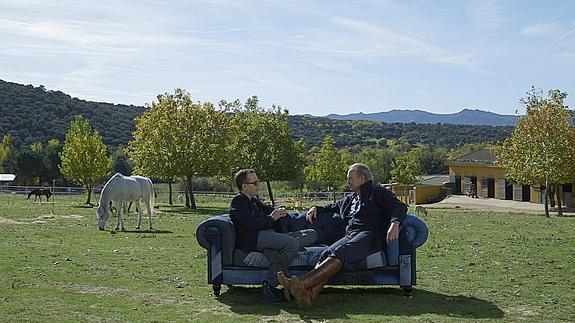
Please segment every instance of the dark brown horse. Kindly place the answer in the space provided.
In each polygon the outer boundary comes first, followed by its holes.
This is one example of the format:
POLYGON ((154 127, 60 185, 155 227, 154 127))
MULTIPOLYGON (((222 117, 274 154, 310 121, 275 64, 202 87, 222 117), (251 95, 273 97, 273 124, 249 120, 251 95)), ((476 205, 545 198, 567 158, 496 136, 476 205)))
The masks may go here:
POLYGON ((35 196, 35 202, 38 197, 42 198, 41 197, 42 195, 46 196, 48 202, 52 194, 50 190, 48 189, 42 189, 38 188, 31 191, 28 195, 28 199, 30 198, 33 193, 35 196))

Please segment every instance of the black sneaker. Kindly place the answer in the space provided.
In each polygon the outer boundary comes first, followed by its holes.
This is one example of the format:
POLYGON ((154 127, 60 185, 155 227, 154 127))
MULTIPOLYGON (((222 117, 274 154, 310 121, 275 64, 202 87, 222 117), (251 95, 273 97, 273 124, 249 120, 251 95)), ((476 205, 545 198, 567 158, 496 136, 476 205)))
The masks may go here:
POLYGON ((262 296, 265 300, 273 302, 284 302, 285 298, 282 291, 274 287, 267 282, 265 281, 263 282, 262 291, 262 296))

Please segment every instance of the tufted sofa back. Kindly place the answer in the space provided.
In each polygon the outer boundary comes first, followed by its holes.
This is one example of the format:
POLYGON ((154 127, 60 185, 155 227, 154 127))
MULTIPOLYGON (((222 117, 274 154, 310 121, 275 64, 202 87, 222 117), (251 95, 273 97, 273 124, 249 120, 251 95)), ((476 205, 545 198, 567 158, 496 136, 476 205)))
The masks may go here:
POLYGON ((313 223, 309 223, 306 219, 306 213, 304 212, 297 214, 292 214, 288 217, 282 218, 280 224, 283 232, 291 232, 306 229, 315 229, 318 235, 318 240, 316 244, 330 245, 344 236, 346 224, 340 215, 331 213, 321 213, 313 223))

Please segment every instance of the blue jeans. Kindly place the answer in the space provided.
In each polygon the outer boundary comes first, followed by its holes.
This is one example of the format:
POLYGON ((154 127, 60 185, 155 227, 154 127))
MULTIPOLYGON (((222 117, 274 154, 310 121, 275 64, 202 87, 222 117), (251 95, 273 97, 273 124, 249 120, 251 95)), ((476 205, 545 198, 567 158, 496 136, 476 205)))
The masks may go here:
POLYGON ((265 230, 259 232, 256 246, 256 250, 261 251, 271 264, 270 268, 263 279, 273 286, 277 286, 279 283, 277 279, 277 272, 281 271, 288 276, 288 269, 291 262, 295 257, 298 250, 302 247, 313 245, 317 239, 317 232, 313 229, 308 229, 286 233, 279 233, 273 230, 265 230))
POLYGON ((372 231, 361 231, 357 232, 352 232, 348 233, 342 238, 331 245, 322 253, 318 261, 320 263, 329 257, 335 257, 342 261, 344 267, 350 264, 357 263, 371 254, 382 250, 382 242, 381 238, 376 236, 372 231))

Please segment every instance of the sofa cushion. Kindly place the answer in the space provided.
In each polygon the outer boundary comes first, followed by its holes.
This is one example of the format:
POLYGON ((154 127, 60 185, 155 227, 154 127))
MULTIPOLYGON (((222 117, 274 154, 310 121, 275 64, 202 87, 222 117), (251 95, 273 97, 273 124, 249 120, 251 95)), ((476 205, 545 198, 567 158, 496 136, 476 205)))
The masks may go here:
MULTIPOLYGON (((299 251, 289 267, 314 267, 318 261, 322 253, 328 246, 323 245, 306 247, 299 251)), ((254 251, 247 254, 238 249, 234 253, 234 265, 266 268, 270 268, 270 263, 263 253, 254 251)), ((382 267, 386 265, 386 260, 385 253, 382 251, 370 255, 358 263, 348 265, 344 270, 361 270, 382 267)))

